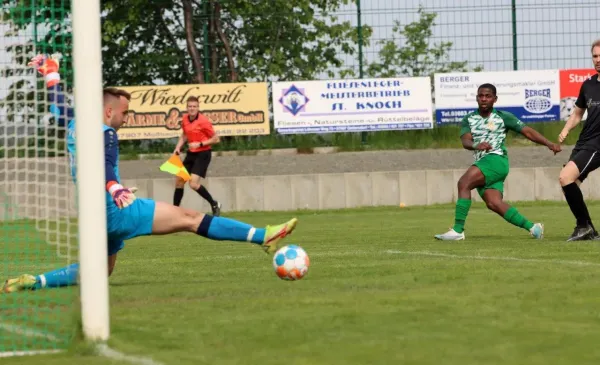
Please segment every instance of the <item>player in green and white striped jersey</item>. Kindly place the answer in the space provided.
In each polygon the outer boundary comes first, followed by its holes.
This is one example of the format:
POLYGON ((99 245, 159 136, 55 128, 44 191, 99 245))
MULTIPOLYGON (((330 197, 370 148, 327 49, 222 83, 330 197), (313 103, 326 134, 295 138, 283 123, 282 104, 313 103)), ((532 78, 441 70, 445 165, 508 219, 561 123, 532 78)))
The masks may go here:
POLYGON ((509 161, 505 141, 509 129, 521 134, 533 142, 546 146, 555 154, 561 151, 560 145, 551 142, 532 128, 527 126, 511 113, 495 109, 493 105, 497 102, 496 87, 490 83, 479 86, 477 96, 478 110, 467 115, 463 119, 460 133, 463 148, 474 151, 474 162, 459 180, 458 185, 458 196, 455 213, 455 224, 449 231, 443 234, 435 235, 436 240, 464 240, 465 236, 464 231, 465 222, 471 205, 471 190, 476 189, 490 210, 494 211, 511 224, 527 230, 534 237, 539 239, 543 237, 543 226, 540 222, 534 224, 520 214, 516 208, 512 207, 503 201, 503 194, 504 182, 509 172, 509 161))

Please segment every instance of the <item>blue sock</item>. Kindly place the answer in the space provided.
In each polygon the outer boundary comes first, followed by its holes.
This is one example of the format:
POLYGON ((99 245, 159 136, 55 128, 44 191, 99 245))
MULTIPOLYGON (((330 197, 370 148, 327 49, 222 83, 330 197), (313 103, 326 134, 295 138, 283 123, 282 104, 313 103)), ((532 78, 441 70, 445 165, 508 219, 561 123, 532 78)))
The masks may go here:
POLYGON ((257 244, 262 244, 267 230, 263 228, 256 228, 246 223, 241 222, 228 218, 205 215, 197 230, 197 234, 215 240, 225 240, 247 242, 251 242, 257 244))
POLYGON ((75 263, 63 268, 52 271, 36 276, 36 280, 35 289, 40 289, 45 287, 52 288, 75 285, 77 284, 79 268, 79 264, 75 263))

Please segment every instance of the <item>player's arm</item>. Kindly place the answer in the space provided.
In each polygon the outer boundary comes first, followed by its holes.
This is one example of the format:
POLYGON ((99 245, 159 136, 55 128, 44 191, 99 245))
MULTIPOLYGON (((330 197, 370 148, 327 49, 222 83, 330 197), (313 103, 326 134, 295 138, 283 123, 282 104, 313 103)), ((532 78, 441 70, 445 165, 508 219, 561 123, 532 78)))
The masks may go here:
POLYGON ((547 139, 540 133, 534 129, 528 126, 524 126, 521 130, 521 134, 531 141, 538 144, 543 145, 547 147, 556 154, 561 151, 560 145, 551 142, 547 139))
POLYGON ((207 146, 211 146, 219 143, 220 142, 220 138, 218 134, 216 134, 211 122, 205 129, 205 135, 209 137, 207 140, 203 141, 200 143, 194 143, 193 146, 191 145, 192 148, 207 146))
POLYGON ((556 154, 561 151, 561 147, 557 144, 551 142, 547 139, 540 133, 534 129, 526 125, 515 116, 509 113, 502 113, 503 120, 507 128, 519 133, 529 140, 537 144, 546 146, 547 147, 556 154))
POLYGON ((174 151, 175 154, 179 154, 181 153, 181 149, 186 142, 187 142, 187 136, 184 134, 186 133, 182 131, 182 133, 179 138, 174 151))
POLYGON ((586 84, 585 82, 581 85, 579 94, 577 99, 575 103, 575 106, 573 111, 559 135, 558 138, 559 143, 562 143, 566 138, 571 130, 577 126, 581 121, 583 117, 587 104, 584 89, 586 84))
POLYGON ((68 105, 64 92, 60 84, 57 84, 48 88, 48 101, 50 105, 50 111, 56 118, 57 124, 62 127, 68 124, 68 121, 74 119, 74 111, 72 107, 68 105))
POLYGON ((202 142, 202 146, 209 146, 217 144, 220 142, 220 136, 219 138, 218 134, 214 134, 207 140, 202 142))
POLYGON ((119 183, 116 173, 116 168, 118 156, 118 139, 114 130, 107 130, 104 132, 105 164, 105 183, 106 189, 111 195, 116 205, 120 208, 124 208, 132 204, 136 198, 133 190, 125 188, 119 183))
POLYGON ((464 149, 471 150, 488 150, 493 148, 488 142, 483 142, 476 144, 474 142, 467 116, 462 119, 461 123, 460 138, 464 149))
POLYGON ((488 142, 474 143, 472 135, 469 131, 468 133, 461 135, 461 141, 464 149, 471 150, 488 150, 492 149, 492 147, 488 142))
MULTIPOLYGON (((585 112, 585 107, 579 107, 577 104, 582 96, 582 95, 578 98, 573 111, 559 135, 557 140, 561 143, 566 139, 570 131, 578 125, 581 121, 585 112)), ((585 105, 585 100, 581 104, 585 105)))
POLYGON ((28 65, 35 68, 44 78, 44 80, 48 89, 47 97, 50 107, 50 112, 56 117, 57 123, 61 127, 66 125, 74 116, 74 109, 68 105, 62 86, 60 83, 61 78, 59 72, 59 62, 57 57, 40 54, 31 59, 28 65))
POLYGON ((211 137, 207 140, 203 142, 204 147, 205 146, 209 146, 217 144, 220 142, 220 138, 218 134, 215 131, 213 127, 213 122, 209 118, 210 122, 207 127, 207 135, 211 137))

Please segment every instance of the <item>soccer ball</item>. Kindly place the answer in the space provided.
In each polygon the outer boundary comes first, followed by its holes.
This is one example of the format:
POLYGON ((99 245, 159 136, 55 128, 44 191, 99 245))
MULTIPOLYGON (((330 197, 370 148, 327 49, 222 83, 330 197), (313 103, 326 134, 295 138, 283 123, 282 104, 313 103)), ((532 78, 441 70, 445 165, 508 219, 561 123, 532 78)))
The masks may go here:
POLYGON ((310 263, 307 253, 300 247, 296 245, 287 245, 277 250, 273 258, 273 266, 278 277, 284 280, 298 280, 303 278, 308 271, 310 263))

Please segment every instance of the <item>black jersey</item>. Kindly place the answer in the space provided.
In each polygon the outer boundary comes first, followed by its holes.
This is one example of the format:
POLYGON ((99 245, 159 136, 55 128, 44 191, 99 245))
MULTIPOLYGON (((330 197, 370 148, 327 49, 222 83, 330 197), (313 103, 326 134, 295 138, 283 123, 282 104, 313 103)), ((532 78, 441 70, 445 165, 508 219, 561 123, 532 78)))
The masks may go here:
POLYGON ((582 84, 578 98, 575 104, 578 108, 587 109, 587 117, 585 123, 581 132, 575 148, 580 149, 586 149, 600 151, 600 84, 599 75, 597 74, 587 80, 582 84))

